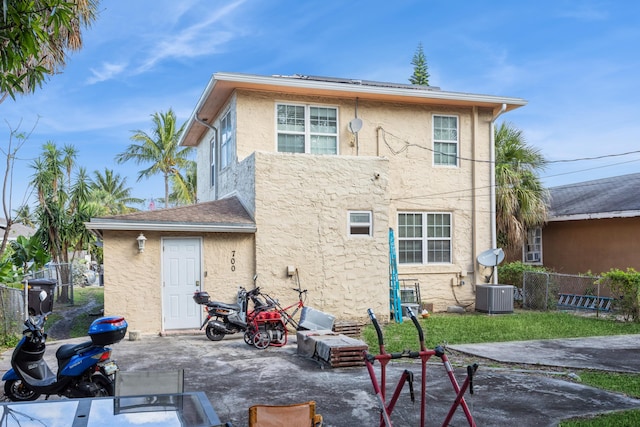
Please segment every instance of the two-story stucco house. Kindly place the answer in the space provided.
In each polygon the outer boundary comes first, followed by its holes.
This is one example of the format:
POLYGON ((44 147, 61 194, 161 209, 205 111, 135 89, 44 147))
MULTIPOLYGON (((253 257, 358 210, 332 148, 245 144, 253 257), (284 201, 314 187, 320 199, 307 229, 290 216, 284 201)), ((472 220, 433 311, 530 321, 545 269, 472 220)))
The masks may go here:
POLYGON ((180 144, 197 148, 199 205, 92 220, 88 226, 101 232, 104 239, 105 281, 105 311, 126 315, 134 329, 152 333, 199 326, 201 311, 190 298, 195 289, 205 290, 216 299, 232 302, 238 285, 253 287, 252 276, 258 274, 257 285, 286 303, 298 297, 291 289, 299 284, 309 292, 306 304, 345 320, 364 320, 369 307, 382 319, 389 319, 390 229, 399 277, 419 282, 422 300, 441 310, 452 304, 474 305, 474 283, 482 283, 484 273, 474 260, 480 252, 495 246, 493 159, 493 124, 500 114, 527 104, 523 99, 442 91, 432 87, 307 76, 263 76, 217 72, 211 79, 191 114, 180 144), (144 252, 140 253, 136 239, 142 232, 146 238, 144 252))

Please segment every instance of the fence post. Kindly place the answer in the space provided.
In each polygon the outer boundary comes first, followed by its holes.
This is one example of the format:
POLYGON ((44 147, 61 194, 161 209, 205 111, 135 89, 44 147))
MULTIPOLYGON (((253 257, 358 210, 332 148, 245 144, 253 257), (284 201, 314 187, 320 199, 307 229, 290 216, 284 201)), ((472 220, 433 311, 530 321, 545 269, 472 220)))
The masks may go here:
POLYGON ((549 273, 545 273, 546 279, 545 297, 545 301, 544 305, 545 307, 545 311, 548 311, 549 288, 550 286, 550 275, 549 273))

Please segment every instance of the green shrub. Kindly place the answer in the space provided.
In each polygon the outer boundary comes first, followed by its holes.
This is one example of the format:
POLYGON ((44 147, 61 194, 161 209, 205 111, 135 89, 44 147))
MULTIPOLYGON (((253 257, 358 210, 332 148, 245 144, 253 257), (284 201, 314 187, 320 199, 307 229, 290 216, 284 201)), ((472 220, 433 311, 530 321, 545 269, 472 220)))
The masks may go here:
POLYGON ((500 283, 513 285, 522 290, 524 272, 551 272, 542 266, 532 265, 523 263, 519 260, 514 262, 507 263, 498 266, 498 275, 500 283))
POLYGON ((598 281, 600 283, 608 282, 611 287, 612 294, 616 298, 615 307, 626 320, 632 320, 635 322, 640 322, 640 273, 636 271, 632 268, 628 268, 625 272, 619 269, 611 269, 609 272, 603 273, 598 281))

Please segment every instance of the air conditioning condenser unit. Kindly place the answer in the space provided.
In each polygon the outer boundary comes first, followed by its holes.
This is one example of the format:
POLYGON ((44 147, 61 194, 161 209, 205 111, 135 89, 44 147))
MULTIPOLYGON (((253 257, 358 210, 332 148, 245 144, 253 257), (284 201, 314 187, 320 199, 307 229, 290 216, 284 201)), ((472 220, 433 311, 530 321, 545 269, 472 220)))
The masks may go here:
POLYGON ((483 284, 481 285, 476 285, 476 299, 475 310, 481 312, 492 314, 513 313, 514 287, 511 285, 495 285, 483 284))

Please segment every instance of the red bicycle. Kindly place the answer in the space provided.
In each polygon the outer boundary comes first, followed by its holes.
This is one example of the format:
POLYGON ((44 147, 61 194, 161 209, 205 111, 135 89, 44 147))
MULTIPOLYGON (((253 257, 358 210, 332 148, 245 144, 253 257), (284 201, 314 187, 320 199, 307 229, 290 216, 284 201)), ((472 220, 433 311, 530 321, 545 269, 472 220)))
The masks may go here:
POLYGON ((298 292, 298 301, 288 306, 284 307, 275 299, 266 294, 262 294, 266 299, 268 304, 272 305, 282 318, 285 326, 291 325, 295 330, 299 330, 299 322, 295 318, 298 312, 305 307, 305 303, 307 296, 307 289, 302 290, 298 284, 298 288, 293 288, 292 290, 298 292), (293 312, 289 312, 292 308, 293 312))

